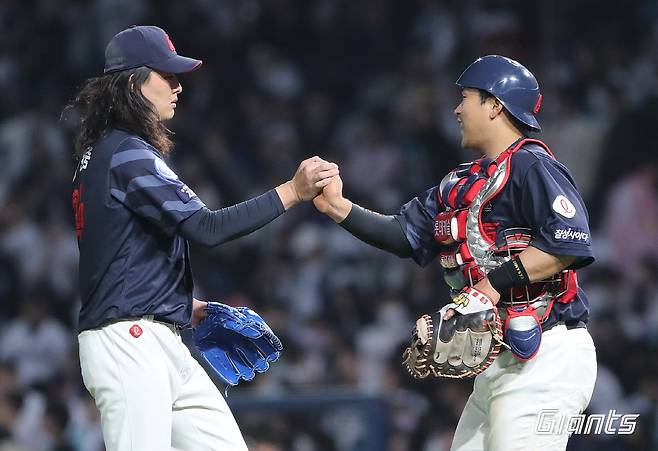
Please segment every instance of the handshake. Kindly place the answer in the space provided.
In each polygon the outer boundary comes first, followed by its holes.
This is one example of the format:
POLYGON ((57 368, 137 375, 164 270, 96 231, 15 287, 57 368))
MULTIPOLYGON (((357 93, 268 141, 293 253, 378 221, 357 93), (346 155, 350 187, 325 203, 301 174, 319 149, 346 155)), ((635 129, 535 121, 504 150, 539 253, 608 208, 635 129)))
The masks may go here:
POLYGON ((315 156, 301 162, 292 179, 277 187, 276 190, 286 210, 300 201, 312 200, 317 210, 327 215, 337 222, 341 222, 349 213, 353 204, 342 196, 342 181, 339 175, 339 170, 337 165, 315 156))

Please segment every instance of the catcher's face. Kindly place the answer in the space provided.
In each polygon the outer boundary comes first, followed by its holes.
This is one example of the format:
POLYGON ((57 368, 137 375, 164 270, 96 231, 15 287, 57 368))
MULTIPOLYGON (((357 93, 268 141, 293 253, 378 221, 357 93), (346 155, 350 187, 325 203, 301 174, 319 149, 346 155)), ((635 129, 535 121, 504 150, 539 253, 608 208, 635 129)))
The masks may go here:
POLYGON ((175 74, 161 72, 155 71, 151 71, 149 77, 141 86, 141 94, 150 101, 159 117, 163 121, 171 119, 175 113, 176 103, 178 100, 178 95, 182 92, 182 88, 175 74))
POLYGON ((465 88, 461 92, 461 101, 454 110, 456 117, 461 129, 461 147, 478 150, 482 149, 485 138, 485 133, 491 121, 490 113, 491 109, 491 98, 482 103, 479 91, 475 89, 465 88))

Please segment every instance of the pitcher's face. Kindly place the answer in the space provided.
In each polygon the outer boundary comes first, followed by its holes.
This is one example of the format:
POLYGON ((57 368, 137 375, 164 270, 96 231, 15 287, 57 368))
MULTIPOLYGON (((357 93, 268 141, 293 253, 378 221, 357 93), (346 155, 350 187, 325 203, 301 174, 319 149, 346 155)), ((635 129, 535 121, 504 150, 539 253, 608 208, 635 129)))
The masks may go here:
POLYGON ((165 121, 174 117, 176 105, 178 99, 178 95, 182 92, 182 88, 175 74, 160 72, 154 70, 149 74, 149 78, 141 85, 141 94, 150 101, 159 117, 161 121, 165 121))

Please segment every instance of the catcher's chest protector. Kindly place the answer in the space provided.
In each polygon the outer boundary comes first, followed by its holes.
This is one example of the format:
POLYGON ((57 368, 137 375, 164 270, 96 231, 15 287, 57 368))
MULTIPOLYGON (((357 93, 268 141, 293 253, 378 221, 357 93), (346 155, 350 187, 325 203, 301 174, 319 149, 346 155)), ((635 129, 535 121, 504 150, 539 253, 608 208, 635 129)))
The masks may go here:
MULTIPOLYGON (((530 139, 521 139, 501 154, 496 160, 482 158, 469 163, 462 164, 444 177, 439 186, 438 199, 440 210, 435 219, 434 238, 444 249, 439 256, 441 265, 445 270, 445 279, 453 290, 460 290, 467 286, 472 286, 482 279, 491 270, 496 268, 527 247, 532 238, 529 229, 522 227, 504 230, 504 245, 497 246, 497 224, 485 222, 482 216, 486 206, 505 186, 509 179, 513 155, 525 144, 536 144, 542 147, 549 155, 553 156, 549 148, 541 141, 530 139)), ((565 271, 548 287, 546 282, 534 283, 520 289, 516 289, 507 296, 502 296, 501 301, 509 305, 528 305, 540 297, 561 302, 569 302, 574 299, 577 289, 577 284, 574 271, 565 271)), ((542 311, 540 316, 544 318, 548 316, 550 307, 542 311)))

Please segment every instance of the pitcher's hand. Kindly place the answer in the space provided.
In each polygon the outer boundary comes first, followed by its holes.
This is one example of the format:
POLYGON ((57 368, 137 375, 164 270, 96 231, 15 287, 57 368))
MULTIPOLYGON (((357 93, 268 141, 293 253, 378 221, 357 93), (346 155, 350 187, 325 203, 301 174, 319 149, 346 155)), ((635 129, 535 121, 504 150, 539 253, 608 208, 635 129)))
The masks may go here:
POLYGON ((321 190, 331 182, 331 179, 339 174, 338 166, 334 163, 328 162, 316 156, 301 162, 296 172, 291 181, 294 190, 299 200, 304 201, 313 199, 321 190))

